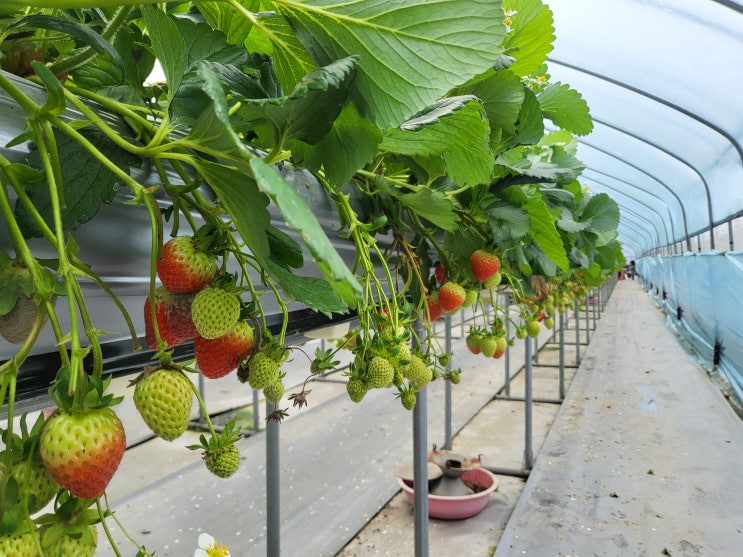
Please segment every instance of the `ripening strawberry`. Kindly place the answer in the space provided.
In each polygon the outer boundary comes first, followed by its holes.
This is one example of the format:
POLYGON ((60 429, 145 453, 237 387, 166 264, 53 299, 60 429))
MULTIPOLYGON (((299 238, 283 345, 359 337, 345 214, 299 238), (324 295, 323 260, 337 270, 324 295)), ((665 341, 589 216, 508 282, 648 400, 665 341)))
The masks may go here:
POLYGON ((114 411, 107 407, 88 410, 79 411, 57 409, 46 422, 41 434, 39 449, 43 463, 57 482, 71 492, 74 496, 84 499, 95 499, 102 494, 119 466, 126 447, 126 439, 123 424, 114 411))
POLYGON ((198 291, 210 283, 217 271, 217 264, 215 258, 198 249, 192 236, 176 236, 165 243, 162 250, 162 258, 157 260, 157 273, 164 287, 171 292, 182 293, 198 291))
POLYGON ((144 307, 145 339, 148 347, 153 350, 157 349, 157 341, 154 324, 156 321, 158 331, 160 335, 161 340, 166 343, 168 348, 174 346, 181 342, 185 338, 180 338, 172 333, 168 324, 168 301, 170 297, 170 293, 163 288, 157 288, 155 294, 155 322, 152 318, 151 307, 151 299, 146 297, 144 307))
POLYGON ((483 286, 488 289, 495 288, 501 284, 502 280, 502 275, 500 271, 498 271, 489 278, 483 281, 483 286))
POLYGON ((281 371, 280 364, 265 352, 257 352, 250 361, 248 381, 250 386, 254 389, 258 390, 263 389, 276 382, 279 378, 281 371))
POLYGON ((213 339, 227 334, 237 323, 240 316, 241 306, 240 298, 236 293, 227 291, 221 288, 207 287, 197 293, 192 302, 191 309, 191 315, 194 324, 200 336, 207 339, 213 339))
POLYGON ((466 344, 471 353, 476 354, 481 354, 481 349, 480 344, 482 340, 482 335, 476 332, 470 332, 466 338, 466 344))
POLYGON ((197 366, 204 376, 211 379, 217 379, 225 376, 237 368, 240 362, 250 354, 254 343, 254 329, 248 324, 240 320, 227 334, 213 339, 207 339, 197 335, 194 340, 194 348, 197 366))
POLYGON ((493 355, 494 358, 498 359, 504 354, 506 350, 508 345, 508 341, 505 336, 499 336, 496 338, 497 344, 496 349, 493 355))
POLYGON ((438 302, 443 311, 452 312, 458 309, 464 302, 466 298, 466 291, 460 284, 452 281, 449 281, 441 286, 438 292, 438 302))
POLYGON ((475 278, 479 281, 486 281, 498 272, 500 268, 500 260, 494 253, 480 249, 472 253, 470 257, 470 267, 475 278))
POLYGON ((151 371, 145 371, 136 383, 133 399, 136 408, 145 423, 155 435, 167 441, 172 441, 180 437, 186 431, 191 415, 193 395, 190 379, 181 371, 173 369, 161 368, 151 371))
POLYGON ((227 478, 233 475, 239 467, 239 461, 240 457, 238 448, 233 443, 213 450, 206 451, 203 458, 207 469, 220 478, 227 478))
POLYGON ((17 534, 0 535, 0 555, 10 557, 37 557, 36 543, 33 534, 29 533, 17 534))

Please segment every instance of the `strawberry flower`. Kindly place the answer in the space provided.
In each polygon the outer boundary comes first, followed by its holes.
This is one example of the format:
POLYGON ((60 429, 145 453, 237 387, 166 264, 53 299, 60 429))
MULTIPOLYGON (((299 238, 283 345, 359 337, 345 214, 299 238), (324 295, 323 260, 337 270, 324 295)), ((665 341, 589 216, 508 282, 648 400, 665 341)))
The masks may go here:
POLYGON ((231 557, 227 546, 221 544, 215 541, 214 537, 206 533, 201 533, 198 538, 198 548, 194 552, 194 557, 231 557))

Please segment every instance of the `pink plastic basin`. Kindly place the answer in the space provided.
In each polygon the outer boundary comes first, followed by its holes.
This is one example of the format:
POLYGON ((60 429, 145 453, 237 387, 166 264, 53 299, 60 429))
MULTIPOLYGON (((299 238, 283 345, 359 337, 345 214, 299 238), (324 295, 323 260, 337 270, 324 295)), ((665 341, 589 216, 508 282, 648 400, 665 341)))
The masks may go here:
MULTIPOLYGON (((476 515, 482 511, 488 503, 490 494, 497 488, 497 481, 494 475, 484 468, 475 468, 464 473, 461 478, 468 482, 476 483, 484 487, 484 491, 464 496, 441 496, 432 494, 428 494, 429 517, 452 520, 468 518, 476 515)), ((414 504, 414 491, 409 482, 398 477, 398 483, 405 493, 410 504, 414 504)))

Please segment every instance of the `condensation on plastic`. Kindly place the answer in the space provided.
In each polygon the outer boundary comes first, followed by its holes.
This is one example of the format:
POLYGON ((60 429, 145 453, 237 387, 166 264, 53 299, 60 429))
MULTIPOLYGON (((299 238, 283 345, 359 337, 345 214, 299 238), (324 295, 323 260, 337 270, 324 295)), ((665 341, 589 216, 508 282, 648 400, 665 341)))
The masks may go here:
POLYGON ((715 252, 669 256, 647 257, 637 261, 636 266, 646 288, 666 312, 669 324, 688 344, 698 356, 704 367, 710 370, 715 369, 730 385, 739 400, 743 400, 743 329, 740 325, 741 311, 743 307, 743 289, 735 286, 743 283, 743 251, 721 253, 715 252), (719 364, 714 366, 716 346, 719 346, 719 364))

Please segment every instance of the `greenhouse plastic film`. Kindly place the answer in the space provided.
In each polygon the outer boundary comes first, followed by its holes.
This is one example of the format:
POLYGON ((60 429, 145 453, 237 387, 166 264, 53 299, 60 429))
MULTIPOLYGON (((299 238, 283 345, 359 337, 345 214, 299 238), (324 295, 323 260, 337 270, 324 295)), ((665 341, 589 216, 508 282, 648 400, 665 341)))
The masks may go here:
POLYGON ((732 285, 740 284, 743 279, 743 251, 722 253, 716 252, 678 256, 663 256, 644 258, 637 262, 637 266, 646 286, 669 315, 669 322, 680 336, 694 349, 706 367, 715 368, 715 347, 719 346, 719 358, 716 369, 730 385, 739 399, 743 399, 743 338, 739 326, 739 308, 743 306, 743 293, 732 285), (676 307, 681 307, 683 312, 679 320, 676 311, 676 307), (665 290, 667 299, 662 299, 665 290))

